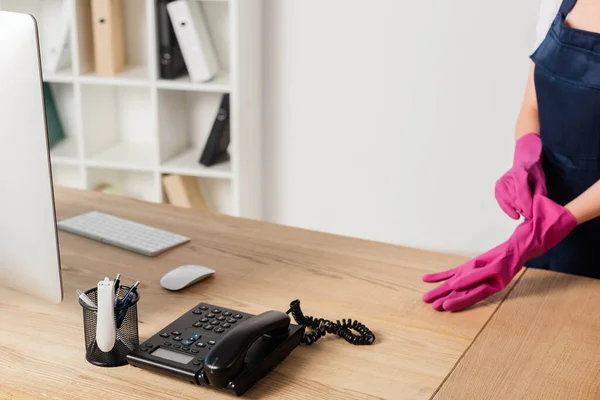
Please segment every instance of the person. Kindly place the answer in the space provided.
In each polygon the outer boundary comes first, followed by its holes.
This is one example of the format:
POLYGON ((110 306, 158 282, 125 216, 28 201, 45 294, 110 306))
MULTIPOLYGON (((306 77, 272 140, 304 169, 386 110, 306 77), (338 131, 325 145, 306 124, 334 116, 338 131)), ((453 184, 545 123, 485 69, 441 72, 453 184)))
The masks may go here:
POLYGON ((437 310, 454 311, 466 308, 504 289, 523 266, 600 279, 600 166, 600 2, 593 0, 542 0, 536 47, 532 54, 527 86, 515 129, 515 147, 512 167, 496 182, 495 196, 500 207, 512 219, 523 220, 505 242, 460 266, 422 277, 425 282, 441 284, 424 294, 423 300, 437 310))

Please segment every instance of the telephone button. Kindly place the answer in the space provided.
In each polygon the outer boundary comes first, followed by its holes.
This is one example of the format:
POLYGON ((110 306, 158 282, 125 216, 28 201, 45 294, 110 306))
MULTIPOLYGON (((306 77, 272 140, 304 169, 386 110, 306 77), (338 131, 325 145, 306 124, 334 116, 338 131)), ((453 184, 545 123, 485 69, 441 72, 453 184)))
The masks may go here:
POLYGON ((170 337, 169 336, 169 334, 165 332, 164 332, 159 335, 164 338, 170 337))
POLYGON ((215 329, 215 332, 220 333, 224 332, 224 329, 220 327, 219 327, 215 329))
POLYGON ((211 325, 208 325, 204 326, 204 329, 207 330, 212 330, 213 328, 213 326, 211 325))
POLYGON ((148 348, 152 347, 154 346, 150 343, 146 343, 144 346, 148 348))
POLYGON ((147 350, 149 349, 144 347, 140 349, 143 353, 144 352, 149 351, 147 350))
POLYGON ((193 344, 194 341, 186 340, 185 339, 182 343, 183 346, 191 346, 189 345, 193 344))
POLYGON ((227 311, 223 312, 223 315, 226 316, 230 316, 233 314, 231 313, 232 312, 227 311))
POLYGON ((191 352, 195 354, 199 353, 199 351, 195 349, 191 349, 191 352))
POLYGON ((178 341, 182 341, 183 339, 181 337, 177 336, 173 338, 173 340, 178 341))
POLYGON ((230 324, 226 322, 227 323, 224 323, 221 325, 223 328, 227 328, 231 327, 231 324, 230 324))
POLYGON ((219 325, 219 321, 215 320, 214 320, 209 323, 212 325, 219 325))
POLYGON ((201 334, 197 333, 194 334, 190 337, 194 339, 192 340, 196 340, 200 338, 201 336, 201 334))
POLYGON ((214 345, 217 343, 213 340, 210 340, 206 343, 209 345, 214 345))
POLYGON ((226 320, 226 317, 225 317, 221 315, 216 318, 218 321, 222 321, 226 320))
POLYGON ((201 347, 201 348, 206 346, 206 344, 202 342, 197 342, 196 345, 197 347, 201 347))
POLYGON ((195 361, 194 360, 193 365, 197 366, 201 366, 202 364, 202 362, 200 361, 195 361))
POLYGON ((170 347, 171 345, 171 343, 170 342, 166 342, 165 341, 164 346, 170 347))
POLYGON ((182 351, 188 352, 191 350, 187 347, 185 347, 181 349, 184 350, 182 351))
POLYGON ((200 309, 205 311, 208 310, 208 307, 204 305, 199 307, 200 309))
POLYGON ((202 323, 198 322, 197 322, 193 324, 193 327, 201 327, 202 325, 202 323))
POLYGON ((241 319, 244 317, 240 314, 236 314, 232 317, 234 318, 237 319, 241 319))
POLYGON ((212 313, 210 313, 206 315, 208 318, 213 318, 216 316, 212 313))
POLYGON ((209 322, 209 319, 205 317, 199 320, 200 322, 205 323, 209 322))
POLYGON ((198 310, 193 310, 192 313, 197 315, 201 315, 202 313, 202 311, 198 310))
POLYGON ((179 349, 181 346, 176 344, 175 344, 171 347, 179 349))
POLYGON ((237 321, 236 319, 230 318, 226 320, 228 321, 227 322, 231 324, 236 323, 237 321))
POLYGON ((213 312, 211 313, 217 314, 221 313, 221 310, 217 309, 215 309, 211 311, 213 312))
POLYGON ((173 335, 177 336, 181 335, 181 332, 177 331, 173 331, 172 334, 173 335))

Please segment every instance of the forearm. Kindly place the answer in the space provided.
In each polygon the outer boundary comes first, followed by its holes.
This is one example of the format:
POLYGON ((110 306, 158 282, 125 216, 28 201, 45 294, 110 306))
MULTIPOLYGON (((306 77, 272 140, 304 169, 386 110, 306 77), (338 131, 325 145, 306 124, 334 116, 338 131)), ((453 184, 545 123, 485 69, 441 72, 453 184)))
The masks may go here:
POLYGON ((539 134, 540 129, 539 122, 537 102, 534 80, 534 66, 532 62, 530 69, 525 93, 523 101, 517 120, 515 128, 515 140, 517 140, 521 137, 529 133, 534 133, 539 134))
POLYGON ((587 190, 579 196, 566 205, 565 208, 570 211, 577 221, 578 225, 600 216, 600 181, 598 181, 587 190))

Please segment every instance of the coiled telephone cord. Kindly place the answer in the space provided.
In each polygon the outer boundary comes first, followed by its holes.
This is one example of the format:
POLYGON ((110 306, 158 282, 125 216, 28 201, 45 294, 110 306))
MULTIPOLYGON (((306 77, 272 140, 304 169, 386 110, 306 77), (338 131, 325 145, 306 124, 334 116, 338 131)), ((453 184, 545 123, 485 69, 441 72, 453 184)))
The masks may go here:
POLYGON ((335 322, 321 318, 317 318, 310 316, 305 316, 300 307, 300 300, 294 300, 290 305, 290 309, 285 313, 288 314, 291 312, 294 319, 298 324, 310 328, 311 332, 305 332, 302 342, 307 345, 313 344, 328 333, 337 335, 353 345, 371 345, 375 340, 375 335, 363 324, 358 321, 350 319, 335 322), (352 332, 352 330, 358 332, 358 335, 352 332))

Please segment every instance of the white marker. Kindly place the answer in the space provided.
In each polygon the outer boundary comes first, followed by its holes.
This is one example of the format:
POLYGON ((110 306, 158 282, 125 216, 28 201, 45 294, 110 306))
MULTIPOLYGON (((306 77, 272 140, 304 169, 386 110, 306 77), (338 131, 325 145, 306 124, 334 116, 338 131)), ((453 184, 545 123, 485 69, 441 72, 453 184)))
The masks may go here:
POLYGON ((102 281, 98 282, 97 294, 98 304, 96 336, 96 341, 100 350, 104 352, 108 352, 112 350, 114 346, 116 338, 116 324, 114 312, 115 297, 114 288, 114 282, 107 277, 102 281))

